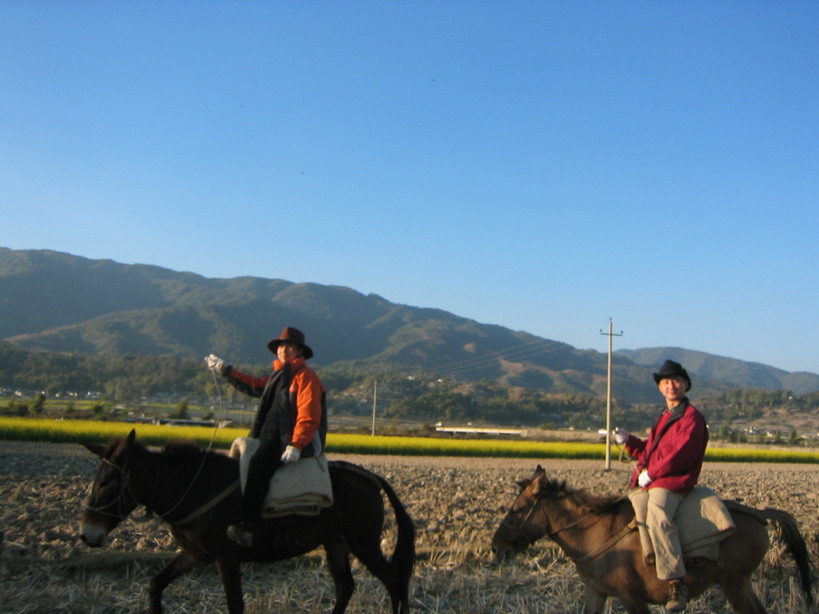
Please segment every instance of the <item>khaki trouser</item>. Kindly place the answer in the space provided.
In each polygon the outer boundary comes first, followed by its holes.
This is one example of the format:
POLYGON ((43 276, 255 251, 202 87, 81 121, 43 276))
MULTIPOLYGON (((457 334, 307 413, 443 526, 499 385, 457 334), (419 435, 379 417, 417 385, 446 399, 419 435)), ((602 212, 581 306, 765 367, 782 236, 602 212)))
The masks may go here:
POLYGON ((685 575, 685 569, 677 527, 673 520, 676 511, 683 499, 683 495, 658 487, 647 489, 649 494, 646 519, 647 528, 654 550, 657 577, 662 580, 681 578, 685 575))

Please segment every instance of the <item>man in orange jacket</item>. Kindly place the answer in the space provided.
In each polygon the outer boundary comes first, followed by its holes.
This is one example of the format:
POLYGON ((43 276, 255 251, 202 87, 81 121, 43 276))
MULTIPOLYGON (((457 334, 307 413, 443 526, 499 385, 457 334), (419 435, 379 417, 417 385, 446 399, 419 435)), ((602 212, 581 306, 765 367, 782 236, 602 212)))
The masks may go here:
POLYGON ((669 581, 669 599, 666 605, 666 611, 676 612, 684 610, 688 597, 688 592, 683 579, 686 573, 674 515, 683 498, 698 482, 708 440, 708 431, 704 417, 689 401, 686 394, 691 387, 691 381, 685 369, 678 363, 668 359, 653 377, 667 405, 649 431, 647 439, 643 440, 621 429, 615 430, 615 439, 638 463, 631 477, 631 487, 647 488, 649 495, 646 524, 655 552, 657 578, 669 581))
POLYGON ((241 522, 228 528, 228 536, 242 546, 251 547, 253 539, 253 524, 260 519, 261 510, 271 478, 280 465, 297 461, 302 457, 314 457, 323 453, 327 430, 326 393, 318 375, 304 362, 313 356, 313 350, 305 344, 304 334, 296 328, 285 327, 280 336, 268 342, 268 348, 278 357, 273 363, 274 372, 265 377, 254 377, 225 364, 223 360, 212 354, 205 358, 208 366, 219 373, 239 391, 260 399, 249 437, 259 439, 259 446, 250 461, 245 489, 243 493, 241 522))

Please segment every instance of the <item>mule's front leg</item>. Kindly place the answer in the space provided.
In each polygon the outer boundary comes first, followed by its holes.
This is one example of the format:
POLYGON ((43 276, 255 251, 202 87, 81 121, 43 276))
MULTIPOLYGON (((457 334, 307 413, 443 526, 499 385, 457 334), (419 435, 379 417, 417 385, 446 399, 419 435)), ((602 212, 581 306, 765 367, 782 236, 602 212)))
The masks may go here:
POLYGON ((228 609, 229 614, 242 614, 244 610, 240 563, 233 561, 228 561, 224 559, 217 559, 216 563, 223 585, 227 601, 228 609))
POLYGON ((150 600, 150 610, 152 614, 161 614, 162 610, 161 600, 163 591, 173 580, 186 573, 198 565, 199 561, 189 554, 181 550, 168 565, 152 579, 149 592, 150 600))

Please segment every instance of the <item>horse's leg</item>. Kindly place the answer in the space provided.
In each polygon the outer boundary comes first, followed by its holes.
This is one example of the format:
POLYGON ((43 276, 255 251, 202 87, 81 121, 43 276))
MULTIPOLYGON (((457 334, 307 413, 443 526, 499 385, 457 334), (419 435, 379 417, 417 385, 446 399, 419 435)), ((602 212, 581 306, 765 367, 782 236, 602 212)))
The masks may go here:
POLYGON ((721 583, 720 586, 722 590, 733 609, 738 614, 766 614, 766 609, 754 592, 751 584, 750 577, 746 576, 738 581, 721 583))
POLYGON ((351 570, 349 557, 350 551, 344 538, 333 538, 323 543, 327 558, 327 562, 335 587, 336 601, 331 614, 341 614, 345 611, 355 589, 355 582, 351 570))
POLYGON ((584 605, 583 614, 603 614, 605 611, 607 596, 599 591, 589 584, 585 584, 584 601, 584 605))
POLYGON ((216 565, 222 581, 226 597, 229 614, 242 614, 244 607, 240 564, 235 561, 228 561, 221 558, 216 560, 216 565))
POLYGON ((150 606, 152 614, 161 614, 162 610, 161 601, 163 591, 172 581, 188 572, 199 564, 199 561, 186 552, 182 551, 177 554, 168 565, 164 568, 151 580, 149 592, 150 602, 150 606))
MULTIPOLYGON (((588 584, 585 586, 583 614, 604 614, 606 610, 607 595, 600 592, 592 586, 588 584)), ((643 603, 637 602, 631 602, 624 599, 620 598, 620 602, 629 614, 650 614, 650 610, 648 606, 643 603)))

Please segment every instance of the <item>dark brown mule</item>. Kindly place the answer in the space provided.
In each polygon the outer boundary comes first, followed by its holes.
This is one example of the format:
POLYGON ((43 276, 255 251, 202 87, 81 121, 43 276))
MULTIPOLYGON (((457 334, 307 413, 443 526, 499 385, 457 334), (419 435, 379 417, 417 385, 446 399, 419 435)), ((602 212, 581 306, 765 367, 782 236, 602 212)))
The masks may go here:
MULTIPOLYGON (((493 537, 493 550, 499 560, 505 560, 524 550, 541 537, 548 536, 573 560, 586 587, 584 614, 603 614, 608 597, 618 598, 630 614, 649 614, 648 604, 662 604, 668 600, 668 583, 657 579, 655 568, 645 564, 637 532, 626 527, 635 516, 630 501, 624 497, 596 497, 582 490, 572 490, 563 482, 548 479, 544 470, 539 465, 532 478, 520 482, 521 491, 493 537)), ((805 543, 792 516, 786 512, 773 509, 759 510, 727 501, 737 530, 720 544, 719 559, 689 568, 685 581, 692 598, 701 594, 709 585, 718 584, 735 611, 742 614, 764 614, 766 610, 751 588, 751 575, 762 560, 769 546, 766 521, 771 520, 781 528, 781 535, 799 570, 802 590, 809 609, 812 601, 809 559, 805 543)))
POLYGON ((415 558, 415 533, 413 523, 391 486, 381 477, 355 465, 338 461, 329 463, 335 502, 316 517, 290 516, 264 521, 256 530, 253 548, 242 548, 226 537, 226 527, 239 520, 240 499, 238 462, 223 454, 204 450, 188 445, 170 445, 160 452, 150 450, 136 441, 133 430, 126 439, 115 439, 106 446, 86 445, 88 449, 102 458, 81 523, 81 538, 91 546, 101 546, 107 534, 141 504, 168 522, 181 549, 172 561, 151 581, 150 606, 153 613, 160 613, 162 592, 170 582, 202 563, 215 563, 222 578, 230 614, 238 614, 244 610, 240 563, 284 560, 323 546, 336 589, 336 599, 333 614, 343 613, 355 589, 349 558, 350 551, 385 585, 390 597, 394 614, 409 612, 409 585, 415 558), (380 547, 385 512, 382 491, 386 494, 396 516, 397 532, 395 550, 388 561, 380 547))

